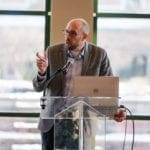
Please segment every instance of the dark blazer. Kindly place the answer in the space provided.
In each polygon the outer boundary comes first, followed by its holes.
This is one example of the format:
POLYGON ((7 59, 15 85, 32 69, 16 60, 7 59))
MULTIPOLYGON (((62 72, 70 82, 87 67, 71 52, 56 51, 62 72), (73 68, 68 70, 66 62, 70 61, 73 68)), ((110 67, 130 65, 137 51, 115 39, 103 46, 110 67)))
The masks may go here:
MULTIPOLYGON (((85 50, 83 63, 81 75, 84 76, 111 76, 113 75, 109 60, 109 59, 105 50, 92 44, 87 42, 87 49, 85 50)), ((62 67, 66 64, 67 60, 67 54, 68 48, 66 44, 63 43, 52 46, 49 46, 47 49, 49 65, 47 71, 47 76, 41 81, 37 80, 37 78, 36 76, 33 80, 33 85, 35 90, 38 91, 42 91, 46 82, 49 78, 57 69, 62 67)), ((50 85, 47 89, 47 95, 52 96, 63 96, 65 84, 65 76, 62 74, 58 74, 52 81, 50 85)), ((40 123, 39 126, 40 130, 44 131, 48 131, 51 127, 53 123, 49 120, 48 122, 47 119, 40 119, 40 123)), ((44 111, 48 114, 50 114, 50 110, 48 110, 44 111)))

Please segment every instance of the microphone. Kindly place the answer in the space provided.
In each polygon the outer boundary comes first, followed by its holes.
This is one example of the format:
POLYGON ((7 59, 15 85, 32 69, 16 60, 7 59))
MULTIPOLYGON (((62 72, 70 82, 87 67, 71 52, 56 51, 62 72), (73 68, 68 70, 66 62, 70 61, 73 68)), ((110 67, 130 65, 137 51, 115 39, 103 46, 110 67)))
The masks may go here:
POLYGON ((66 61, 68 62, 64 65, 65 66, 61 68, 61 71, 64 73, 62 74, 66 74, 69 70, 72 65, 73 65, 74 61, 74 59, 72 58, 70 58, 66 61))
POLYGON ((46 89, 49 85, 50 83, 51 85, 51 82, 57 75, 58 74, 61 72, 65 75, 69 70, 71 66, 74 62, 74 59, 72 58, 68 58, 67 62, 63 67, 58 69, 50 76, 49 81, 48 79, 44 87, 43 92, 43 96, 45 96, 46 89))
POLYGON ((68 58, 67 62, 63 67, 58 69, 50 76, 49 81, 48 79, 43 89, 43 97, 41 97, 41 108, 44 109, 45 109, 46 104, 45 103, 46 99, 45 94, 46 96, 46 88, 50 85, 52 81, 58 74, 62 72, 64 75, 68 72, 71 66, 74 62, 74 59, 72 58, 68 58))

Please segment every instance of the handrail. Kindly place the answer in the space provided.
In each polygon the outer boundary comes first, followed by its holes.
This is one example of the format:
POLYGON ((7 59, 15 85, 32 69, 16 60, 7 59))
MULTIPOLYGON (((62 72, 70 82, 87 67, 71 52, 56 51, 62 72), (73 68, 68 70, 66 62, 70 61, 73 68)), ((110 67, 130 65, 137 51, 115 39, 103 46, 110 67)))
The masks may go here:
MULTIPOLYGON (((0 112, 0 117, 32 117, 30 118, 35 117, 39 117, 40 115, 40 113, 38 112, 0 112)), ((150 115, 135 115, 131 116, 127 115, 127 120, 149 120, 150 122, 150 115)))
POLYGON ((135 115, 131 116, 127 115, 127 120, 143 120, 144 121, 149 120, 150 122, 150 115, 135 115))
POLYGON ((40 113, 36 112, 0 112, 0 117, 39 117, 40 113))

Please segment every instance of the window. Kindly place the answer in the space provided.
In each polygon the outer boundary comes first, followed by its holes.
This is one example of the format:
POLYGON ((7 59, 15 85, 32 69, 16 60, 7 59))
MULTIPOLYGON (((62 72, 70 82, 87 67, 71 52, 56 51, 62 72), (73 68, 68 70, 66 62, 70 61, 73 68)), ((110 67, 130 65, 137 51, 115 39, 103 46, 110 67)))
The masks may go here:
POLYGON ((115 13, 128 13, 139 14, 144 13, 142 14, 146 13, 144 14, 150 13, 150 7, 149 0, 106 0, 108 1, 104 0, 98 0, 98 12, 115 13))
POLYGON ((45 5, 46 1, 44 0, 20 0, 22 1, 18 0, 12 0, 14 1, 10 0, 0 0, 0 5, 1 3, 0 8, 0 10, 24 10, 28 11, 26 10, 37 11, 44 11, 45 9, 45 5))
MULTIPOLYGON (((138 119, 135 122, 135 126, 136 130, 135 135, 135 142, 134 149, 137 150, 141 148, 146 150, 149 145, 150 147, 149 121, 144 120, 146 117, 150 118, 150 112, 149 108, 150 102, 150 54, 149 48, 150 49, 149 41, 150 37, 150 5, 148 0, 102 0, 98 0, 97 3, 98 4, 96 9, 97 11, 95 21, 96 19, 95 25, 97 28, 97 45, 103 47, 107 51, 110 58, 111 64, 115 75, 120 77, 120 103, 125 105, 126 107, 130 109, 134 116, 140 116, 143 120, 138 119)), ((125 123, 117 124, 112 121, 108 121, 107 128, 107 133, 106 138, 108 142, 108 148, 118 150, 122 148, 124 137, 124 133, 125 123), (120 141, 120 146, 115 143, 116 141, 120 141), (119 140, 117 139, 119 136, 119 140)), ((130 150, 132 139, 132 127, 131 120, 128 120, 127 136, 126 139, 130 139, 126 143, 126 148, 130 150)))
MULTIPOLYGON (((20 114, 25 113, 38 113, 40 110, 40 104, 39 100, 42 93, 34 92, 32 85, 32 80, 35 75, 36 71, 35 60, 35 55, 37 51, 43 51, 49 42, 49 32, 50 16, 47 15, 50 10, 50 0, 12 0, 0 0, 0 38, 1 42, 0 47, 0 57, 1 55, 0 64, 0 108, 1 112, 12 113, 20 112, 20 114)), ((37 129, 37 118, 27 118, 23 117, 19 118, 17 117, 2 118, 0 130, 0 148, 6 150, 10 149, 15 150, 23 148, 24 150, 32 149, 41 150, 40 141, 40 135, 37 129)))

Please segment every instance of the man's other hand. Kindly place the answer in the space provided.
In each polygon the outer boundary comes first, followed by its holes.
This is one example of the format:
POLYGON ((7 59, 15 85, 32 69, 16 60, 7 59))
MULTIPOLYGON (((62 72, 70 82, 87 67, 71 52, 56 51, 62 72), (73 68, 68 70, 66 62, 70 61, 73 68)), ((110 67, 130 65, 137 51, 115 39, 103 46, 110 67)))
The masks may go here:
POLYGON ((114 120, 118 122, 121 122, 125 120, 126 118, 126 112, 125 108, 119 108, 118 111, 114 116, 114 120))

